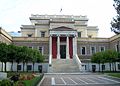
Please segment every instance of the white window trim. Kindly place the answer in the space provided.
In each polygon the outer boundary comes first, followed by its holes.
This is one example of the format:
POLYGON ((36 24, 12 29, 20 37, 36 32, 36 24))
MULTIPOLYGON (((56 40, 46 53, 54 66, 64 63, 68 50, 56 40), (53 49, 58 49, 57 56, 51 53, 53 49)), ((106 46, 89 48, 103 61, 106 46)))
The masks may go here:
POLYGON ((117 49, 117 45, 119 44, 115 44, 115 50, 118 51, 117 49))
POLYGON ((105 47, 106 46, 99 46, 99 50, 101 53, 101 47, 104 47, 104 52, 106 50, 105 47))
POLYGON ((39 49, 39 47, 42 47, 42 56, 44 53, 44 47, 43 46, 38 46, 38 51, 39 49))
POLYGON ((44 37, 46 37, 46 31, 40 31, 40 38, 41 36, 42 38, 42 34, 41 33, 44 32, 44 37))
POLYGON ((82 46, 80 47, 81 53, 81 55, 87 55, 87 50, 86 46, 82 46), (82 54, 82 47, 85 47, 85 54, 82 54))
POLYGON ((94 47, 95 48, 95 52, 96 54, 96 46, 90 46, 90 55, 94 54, 92 52, 92 47, 94 47))

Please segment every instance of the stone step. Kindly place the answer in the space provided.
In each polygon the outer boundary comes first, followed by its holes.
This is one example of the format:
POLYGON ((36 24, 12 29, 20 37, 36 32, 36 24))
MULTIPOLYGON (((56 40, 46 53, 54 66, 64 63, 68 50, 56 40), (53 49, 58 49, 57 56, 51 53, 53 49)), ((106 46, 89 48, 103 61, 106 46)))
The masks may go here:
POLYGON ((52 72, 57 73, 71 73, 80 72, 78 65, 77 65, 73 59, 53 59, 52 62, 52 72))

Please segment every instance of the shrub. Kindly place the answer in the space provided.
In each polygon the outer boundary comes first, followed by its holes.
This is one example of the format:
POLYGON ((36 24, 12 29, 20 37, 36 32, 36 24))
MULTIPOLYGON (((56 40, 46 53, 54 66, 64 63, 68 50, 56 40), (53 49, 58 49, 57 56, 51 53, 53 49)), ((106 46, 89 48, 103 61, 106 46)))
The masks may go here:
POLYGON ((5 79, 1 81, 0 86, 12 86, 12 82, 9 80, 5 79))
POLYGON ((19 81, 15 83, 14 82, 14 86, 26 86, 24 82, 23 81, 19 81))

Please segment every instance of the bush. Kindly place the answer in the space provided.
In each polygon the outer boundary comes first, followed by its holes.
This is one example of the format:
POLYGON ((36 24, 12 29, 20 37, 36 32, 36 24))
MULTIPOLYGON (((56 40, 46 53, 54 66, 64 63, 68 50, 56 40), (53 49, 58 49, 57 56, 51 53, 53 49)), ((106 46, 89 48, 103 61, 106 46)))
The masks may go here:
POLYGON ((34 78, 35 76, 32 74, 28 74, 26 75, 22 74, 21 76, 20 74, 19 80, 30 80, 34 78))
POLYGON ((23 81, 19 81, 15 83, 14 82, 14 86, 26 86, 24 82, 23 81))
POLYGON ((9 80, 5 79, 0 82, 0 86, 12 86, 12 82, 9 80))

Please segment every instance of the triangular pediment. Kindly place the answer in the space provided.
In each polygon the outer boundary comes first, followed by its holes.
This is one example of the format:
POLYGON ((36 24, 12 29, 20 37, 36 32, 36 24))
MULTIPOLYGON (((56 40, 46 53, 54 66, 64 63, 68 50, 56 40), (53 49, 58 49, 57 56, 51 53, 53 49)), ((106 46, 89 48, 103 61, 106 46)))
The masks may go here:
POLYGON ((51 31, 75 31, 73 30, 75 29, 71 28, 65 26, 61 26, 56 28, 51 29, 51 31))

